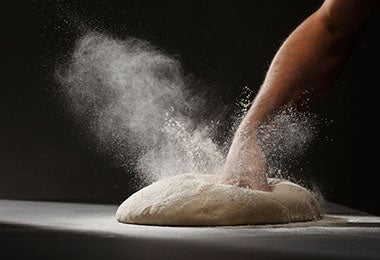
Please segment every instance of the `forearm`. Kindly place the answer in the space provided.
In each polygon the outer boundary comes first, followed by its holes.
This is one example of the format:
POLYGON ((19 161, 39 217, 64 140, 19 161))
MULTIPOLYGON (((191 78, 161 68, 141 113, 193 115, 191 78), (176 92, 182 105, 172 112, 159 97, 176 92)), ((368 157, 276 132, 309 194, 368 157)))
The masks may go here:
POLYGON ((254 189, 269 190, 265 175, 265 159, 258 142, 259 126, 267 119, 280 110, 286 105, 290 104, 305 108, 336 81, 352 51, 356 40, 368 16, 375 6, 376 0, 326 0, 322 6, 291 33, 277 52, 269 68, 263 83, 248 112, 237 129, 224 166, 223 180, 239 180, 239 175, 251 174, 251 180, 250 187, 254 189))
POLYGON ((336 45, 335 40, 326 29, 313 15, 306 20, 302 25, 297 28, 283 44, 277 53, 271 64, 264 81, 247 114, 244 118, 236 132, 228 154, 225 166, 226 171, 230 171, 244 172, 249 171, 253 172, 257 175, 264 175, 265 171, 251 171, 255 166, 253 162, 257 157, 254 151, 261 148, 256 145, 255 150, 252 150, 252 146, 256 144, 258 139, 257 137, 259 126, 272 115, 283 108, 287 104, 291 103, 299 105, 303 102, 313 99, 335 80, 343 65, 346 56, 335 54, 334 51, 336 45), (252 151, 251 154, 246 151, 252 151))
POLYGON ((299 107, 308 105, 315 100, 336 81, 352 51, 357 37, 376 1, 370 0, 333 0, 325 1, 321 8, 304 21, 285 41, 276 54, 268 70, 264 81, 247 115, 249 121, 259 123, 286 105, 290 103, 299 107))

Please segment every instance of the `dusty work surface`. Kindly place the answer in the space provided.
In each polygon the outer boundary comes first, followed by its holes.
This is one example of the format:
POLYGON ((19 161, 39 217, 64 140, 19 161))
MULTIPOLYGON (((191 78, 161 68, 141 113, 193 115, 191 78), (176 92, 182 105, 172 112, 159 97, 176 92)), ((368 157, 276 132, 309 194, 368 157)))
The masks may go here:
POLYGON ((380 217, 371 215, 332 203, 326 203, 326 215, 324 219, 316 222, 296 223, 284 225, 238 226, 204 227, 168 227, 121 224, 117 222, 114 216, 118 205, 70 203, 9 200, 0 200, 0 259, 190 259, 348 259, 380 259, 380 217))

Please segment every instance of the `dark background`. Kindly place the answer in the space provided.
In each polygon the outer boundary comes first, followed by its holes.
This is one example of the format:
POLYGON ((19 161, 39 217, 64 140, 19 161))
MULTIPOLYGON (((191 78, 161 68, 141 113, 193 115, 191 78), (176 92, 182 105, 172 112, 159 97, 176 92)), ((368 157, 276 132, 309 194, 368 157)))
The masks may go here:
MULTIPOLYGON (((178 57, 185 71, 202 80, 210 93, 208 97, 227 106, 233 106, 245 85, 257 91, 273 56, 283 40, 298 24, 320 5, 322 1, 289 0, 285 1, 266 0, 222 1, 211 0, 203 1, 126 1, 4 1, 0 2, 0 56, 1 60, 0 129, 0 198, 76 201, 119 203, 137 189, 131 182, 135 174, 132 170, 127 172, 119 165, 111 163, 107 155, 98 153, 65 112, 53 76, 55 68, 68 57, 77 38, 89 29, 105 32, 120 38, 131 36, 147 40, 167 53, 178 57)), ((319 137, 307 154, 301 174, 318 186, 327 200, 345 205, 380 216, 380 206, 377 202, 380 192, 377 181, 378 168, 377 135, 378 112, 377 105, 378 69, 375 64, 379 58, 379 41, 377 37, 380 14, 378 9, 371 19, 343 73, 335 85, 313 108, 316 113, 331 123, 322 126, 319 137)))

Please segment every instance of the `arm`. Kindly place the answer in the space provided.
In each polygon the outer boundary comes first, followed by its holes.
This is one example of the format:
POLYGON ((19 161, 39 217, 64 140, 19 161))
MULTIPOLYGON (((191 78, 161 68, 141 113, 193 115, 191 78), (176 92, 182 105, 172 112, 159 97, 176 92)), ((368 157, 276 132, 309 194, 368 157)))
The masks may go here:
POLYGON ((367 19, 376 5, 377 0, 326 0, 319 9, 310 16, 295 29, 284 42, 276 54, 268 70, 263 83, 249 110, 237 130, 226 160, 221 178, 222 183, 238 184, 242 183, 252 189, 269 190, 265 174, 265 159, 257 142, 257 132, 260 124, 287 104, 292 103, 298 106, 308 104, 316 99, 328 88, 333 84, 340 74, 347 60, 350 56, 356 41, 367 19))

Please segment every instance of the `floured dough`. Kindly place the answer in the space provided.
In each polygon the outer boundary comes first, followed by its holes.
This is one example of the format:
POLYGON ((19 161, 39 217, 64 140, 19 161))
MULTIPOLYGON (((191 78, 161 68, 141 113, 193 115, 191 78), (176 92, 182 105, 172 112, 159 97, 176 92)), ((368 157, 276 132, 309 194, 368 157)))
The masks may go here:
POLYGON ((117 220, 124 223, 159 225, 182 226, 205 226, 228 225, 261 224, 273 224, 315 220, 321 218, 321 209, 320 205, 311 192, 296 184, 281 179, 268 179, 269 183, 273 190, 269 192, 254 190, 216 183, 216 175, 190 174, 183 174, 160 180, 136 192, 121 204, 116 213, 117 220))

